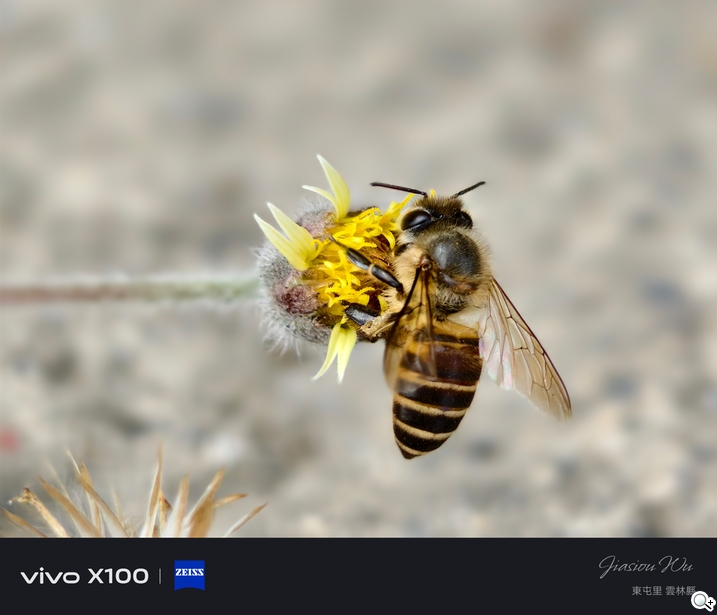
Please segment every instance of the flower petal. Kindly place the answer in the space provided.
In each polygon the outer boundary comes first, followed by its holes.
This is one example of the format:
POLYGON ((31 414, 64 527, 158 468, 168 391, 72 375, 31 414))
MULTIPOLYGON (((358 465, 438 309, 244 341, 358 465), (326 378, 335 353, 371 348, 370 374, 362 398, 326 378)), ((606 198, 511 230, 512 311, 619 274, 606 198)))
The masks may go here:
POLYGON ((331 187, 332 191, 336 197, 338 210, 337 211, 339 221, 348 215, 350 204, 350 192, 345 182, 339 173, 322 157, 319 154, 317 157, 323 169, 331 187))
POLYGON ((331 202, 334 206, 336 210, 338 216, 338 206, 336 198, 330 193, 322 189, 315 187, 305 185, 301 187, 303 188, 316 193, 322 196, 331 202))
POLYGON ((349 327, 343 326, 339 323, 333 327, 328 346, 327 353, 324 363, 319 371, 312 379, 316 380, 326 372, 333 362, 334 358, 338 355, 338 372, 339 382, 342 381, 352 350, 357 340, 357 334, 355 329, 349 327))
POLYGON ((341 334, 343 328, 339 323, 333 327, 328 346, 326 357, 324 363, 318 373, 312 378, 315 380, 321 377, 328 369, 332 363, 338 352, 338 347, 341 334))
POLYGON ((304 271, 308 269, 310 265, 305 260, 303 251, 295 244, 281 234, 281 233, 268 223, 261 219, 258 215, 254 214, 255 219, 266 236, 272 244, 287 260, 292 267, 298 271, 304 271))
POLYGON ((355 329, 351 328, 342 327, 342 329, 338 343, 338 378, 340 383, 342 381, 350 356, 357 339, 357 333, 355 329))
POLYGON ((350 192, 345 182, 338 172, 322 157, 319 154, 317 157, 324 171, 333 193, 333 197, 327 192, 320 189, 308 186, 303 186, 304 188, 320 194, 332 202, 336 209, 337 221, 340 221, 348 215, 350 204, 350 192))
POLYGON ((309 260, 314 251, 314 240, 309 231, 295 222, 281 210, 270 203, 267 204, 275 219, 282 229, 287 237, 299 248, 303 249, 304 253, 304 260, 309 260))

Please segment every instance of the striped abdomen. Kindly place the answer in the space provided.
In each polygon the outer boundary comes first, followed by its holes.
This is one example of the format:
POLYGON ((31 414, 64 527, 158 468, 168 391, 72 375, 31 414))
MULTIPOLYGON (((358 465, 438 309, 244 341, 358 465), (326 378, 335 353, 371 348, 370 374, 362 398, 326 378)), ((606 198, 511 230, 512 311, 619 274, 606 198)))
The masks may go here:
POLYGON ((428 453, 440 447, 458 427, 473 399, 481 371, 482 361, 479 355, 478 338, 436 332, 432 343, 415 338, 405 347, 394 385, 393 412, 394 433, 398 445, 404 457, 408 459, 428 453))

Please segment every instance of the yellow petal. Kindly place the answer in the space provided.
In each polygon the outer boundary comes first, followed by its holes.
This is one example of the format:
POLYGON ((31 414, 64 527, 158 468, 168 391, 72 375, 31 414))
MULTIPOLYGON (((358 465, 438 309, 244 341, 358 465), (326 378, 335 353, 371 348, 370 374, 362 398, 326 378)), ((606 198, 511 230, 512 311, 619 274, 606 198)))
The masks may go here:
POLYGON ((318 373, 312 378, 315 380, 321 377, 328 369, 336 356, 338 352, 338 345, 341 334, 342 328, 340 324, 338 324, 333 327, 328 346, 326 357, 324 363, 318 373))
POLYGON ((357 334, 356 330, 352 328, 342 327, 338 344, 338 378, 340 383, 342 381, 350 356, 357 339, 357 334))
POLYGON ((304 251, 304 260, 308 260, 314 251, 314 241, 309 231, 295 222, 281 210, 270 203, 267 204, 275 219, 282 229, 289 240, 293 242, 296 246, 304 251))
POLYGON ((272 244, 287 260, 292 267, 299 271, 303 271, 308 270, 309 266, 304 257, 303 251, 297 245, 293 243, 272 226, 260 218, 258 215, 254 214, 255 219, 266 236, 272 244))
POLYGON ((333 197, 326 192, 317 188, 307 186, 303 186, 304 188, 320 194, 332 202, 336 209, 337 221, 340 221, 348 215, 350 204, 350 193, 345 182, 338 172, 322 157, 319 154, 317 157, 324 171, 333 193, 333 197))
POLYGON ((336 198, 330 193, 322 189, 315 187, 305 185, 301 187, 303 188, 316 193, 322 196, 331 202, 334 206, 336 210, 338 216, 338 206, 336 198))

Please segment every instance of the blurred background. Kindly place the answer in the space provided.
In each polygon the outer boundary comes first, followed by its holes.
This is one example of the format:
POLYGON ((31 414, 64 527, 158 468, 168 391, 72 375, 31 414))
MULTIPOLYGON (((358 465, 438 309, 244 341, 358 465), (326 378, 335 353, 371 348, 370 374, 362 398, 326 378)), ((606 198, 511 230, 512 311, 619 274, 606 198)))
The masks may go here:
POLYGON ((142 517, 160 441, 165 449, 165 492, 173 497, 183 474, 191 473, 194 499, 218 469, 228 470, 221 494, 245 490, 251 497, 219 515, 217 530, 265 500, 269 506, 239 532, 248 536, 717 536, 717 21, 717 7, 713 2, 659 3, 486 1, 392 2, 319 0, 179 1, 1 0, 0 28, 3 44, 0 162, 0 266, 2 279, 31 280, 74 274, 236 273, 240 277, 254 272, 253 248, 264 242, 251 214, 268 218, 267 200, 294 215, 307 195, 300 185, 327 186, 315 154, 326 157, 346 178, 355 205, 386 205, 395 194, 368 185, 379 180, 450 194, 482 179, 488 184, 465 197, 467 206, 492 246, 496 277, 547 349, 571 393, 574 418, 562 425, 485 378, 459 431, 436 453, 407 462, 393 443, 390 394, 382 379, 382 344, 357 346, 341 386, 333 371, 312 383, 324 352, 279 353, 265 347, 256 306, 79 304, 2 307, 0 314, 0 502, 29 486, 45 498, 36 476, 71 475, 66 450, 87 464, 102 495, 116 491, 126 514, 142 517))

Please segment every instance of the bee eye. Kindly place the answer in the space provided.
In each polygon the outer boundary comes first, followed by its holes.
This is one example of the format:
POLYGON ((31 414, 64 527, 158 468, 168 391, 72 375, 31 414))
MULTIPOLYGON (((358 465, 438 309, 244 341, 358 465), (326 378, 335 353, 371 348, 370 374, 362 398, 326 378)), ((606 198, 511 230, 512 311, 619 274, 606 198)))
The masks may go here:
POLYGON ((415 229, 426 226, 432 222, 433 222, 433 216, 425 210, 417 209, 407 213, 403 218, 401 225, 402 230, 415 229))
POLYGON ((464 211, 460 210, 455 213, 453 217, 455 224, 462 227, 469 228, 469 229, 473 227, 472 219, 468 213, 464 211))

